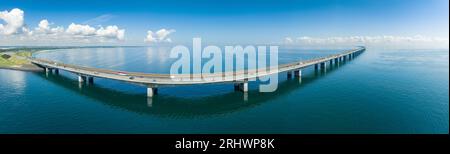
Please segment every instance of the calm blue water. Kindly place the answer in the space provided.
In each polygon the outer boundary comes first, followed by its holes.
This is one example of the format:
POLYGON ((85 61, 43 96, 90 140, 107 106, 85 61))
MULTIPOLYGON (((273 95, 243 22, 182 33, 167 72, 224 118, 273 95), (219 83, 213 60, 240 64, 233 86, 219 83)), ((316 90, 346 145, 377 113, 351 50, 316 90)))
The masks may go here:
MULTIPOLYGON (((304 70, 301 83, 296 79, 287 80, 285 72, 279 75, 280 79, 277 92, 271 93, 259 93, 257 82, 250 83, 250 90, 246 101, 242 92, 234 92, 231 84, 219 84, 195 86, 167 87, 160 88, 157 95, 151 100, 146 99, 146 87, 104 79, 95 79, 94 85, 80 85, 73 74, 62 71, 59 75, 8 70, 0 70, 0 133, 448 133, 449 127, 449 50, 397 50, 368 48, 363 54, 351 61, 330 68, 325 72, 316 72, 311 68, 304 70)), ((133 47, 132 48, 68 49, 37 53, 37 57, 54 59, 66 63, 120 70, 154 73, 166 73, 174 59, 169 58, 168 48, 133 47)), ((279 61, 283 63, 322 56, 338 52, 343 50, 310 50, 280 49, 279 61)))

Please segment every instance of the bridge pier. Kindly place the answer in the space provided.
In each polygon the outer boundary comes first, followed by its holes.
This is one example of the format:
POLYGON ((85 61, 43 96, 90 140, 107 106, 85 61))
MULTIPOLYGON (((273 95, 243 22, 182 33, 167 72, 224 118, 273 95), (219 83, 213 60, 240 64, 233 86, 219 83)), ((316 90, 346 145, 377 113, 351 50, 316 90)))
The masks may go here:
POLYGON ((321 69, 326 69, 326 62, 322 62, 321 64, 320 62, 321 69))
POLYGON ((86 79, 86 77, 81 75, 78 75, 78 81, 81 83, 85 81, 86 79))
POLYGON ((54 69, 54 73, 58 75, 59 73, 59 69, 54 69))
POLYGON ((157 94, 157 87, 152 85, 148 85, 150 86, 147 86, 147 97, 152 97, 157 94))
POLYGON ((290 79, 292 78, 292 73, 293 72, 289 71, 287 73, 287 78, 290 79))
POLYGON ((246 93, 247 91, 248 93, 248 82, 245 82, 241 84, 241 90, 246 93))
POLYGON ((302 74, 301 69, 296 70, 294 72, 294 76, 297 77, 301 77, 301 72, 302 74))
POLYGON ((244 93, 248 92, 248 81, 245 81, 241 83, 235 83, 234 86, 235 91, 239 91, 237 90, 244 92, 244 93))
POLYGON ((301 76, 302 72, 301 69, 297 69, 299 70, 295 70, 294 73, 295 77, 297 77, 299 81, 300 84, 302 81, 301 76))
POLYGON ((95 79, 91 76, 89 77, 88 78, 88 83, 93 84, 94 80, 95 79))
POLYGON ((314 67, 317 72, 318 69, 318 64, 314 64, 314 67))
POLYGON ((239 83, 234 83, 234 90, 237 91, 239 90, 239 83))

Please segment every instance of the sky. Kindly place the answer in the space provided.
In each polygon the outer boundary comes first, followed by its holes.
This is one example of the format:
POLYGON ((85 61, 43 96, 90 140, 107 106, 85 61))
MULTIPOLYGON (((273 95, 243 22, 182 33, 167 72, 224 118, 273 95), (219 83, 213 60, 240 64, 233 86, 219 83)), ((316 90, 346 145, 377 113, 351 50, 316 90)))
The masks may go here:
POLYGON ((0 0, 0 45, 4 46, 13 45, 151 45, 180 44, 192 42, 192 37, 201 37, 203 42, 225 44, 285 44, 318 45, 341 44, 347 45, 362 44, 373 44, 382 45, 391 44, 408 46, 422 43, 426 46, 440 46, 448 48, 449 28, 449 0, 443 0, 213 0, 174 0, 128 1, 111 0, 107 1, 95 0, 83 0, 69 1, 47 0, 34 1, 28 0, 0 0))

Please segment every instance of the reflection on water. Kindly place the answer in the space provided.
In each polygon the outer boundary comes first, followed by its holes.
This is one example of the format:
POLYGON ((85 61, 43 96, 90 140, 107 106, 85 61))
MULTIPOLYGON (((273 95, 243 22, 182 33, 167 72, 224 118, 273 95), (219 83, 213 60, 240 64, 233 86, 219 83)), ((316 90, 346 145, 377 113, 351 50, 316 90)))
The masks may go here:
MULTIPOLYGON (((206 116, 218 116, 254 107, 266 102, 280 97, 284 97, 293 90, 301 88, 318 80, 326 75, 331 73, 337 70, 337 66, 333 65, 319 71, 314 71, 310 68, 309 73, 304 73, 301 78, 295 77, 280 82, 276 91, 269 93, 262 93, 257 89, 250 89, 248 93, 244 93, 236 91, 232 91, 222 94, 215 94, 207 96, 191 98, 160 93, 152 98, 145 97, 145 94, 129 94, 121 91, 103 87, 95 84, 91 85, 87 83, 75 83, 79 86, 74 85, 74 79, 59 75, 53 74, 46 76, 41 73, 37 73, 37 75, 53 83, 80 94, 94 99, 106 105, 138 113, 173 118, 196 118, 206 116)), ((234 85, 229 84, 230 90, 234 85)), ((284 72, 279 75, 286 75, 284 72)), ((259 84, 256 80, 254 83, 259 84)))
MULTIPOLYGON (((328 66, 326 71, 314 71, 314 67, 303 70, 301 81, 297 78, 287 79, 287 73, 280 73, 278 90, 272 93, 258 93, 258 82, 250 82, 247 97, 241 92, 234 92, 232 84, 218 84, 187 86, 160 87, 158 95, 151 99, 147 99, 144 87, 118 81, 96 78, 93 84, 80 84, 72 73, 60 71, 60 75, 40 73, 29 73, 0 69, 0 133, 378 133, 439 133, 448 134, 448 91, 448 54, 448 50, 431 51, 403 51, 380 49, 369 49, 354 60, 328 66)), ((164 72, 170 65, 170 58, 164 63, 157 59, 162 55, 169 53, 150 48, 123 48, 123 52, 116 48, 106 49, 92 49, 88 57, 73 58, 73 62, 95 67, 144 72, 164 72), (124 59, 123 65, 110 68, 114 60, 124 59)), ((331 52, 315 52, 294 50, 280 50, 280 64, 296 60, 317 57, 331 52)), ((56 51, 44 53, 40 56, 54 56, 65 62, 70 60, 65 56, 70 53, 56 51)))
POLYGON ((426 50, 403 50, 405 51, 391 52, 384 52, 377 55, 378 61, 374 61, 372 66, 381 69, 385 69, 396 70, 401 69, 407 67, 425 67, 431 69, 435 68, 448 67, 448 63, 447 62, 449 58, 449 54, 443 54, 443 52, 439 50, 430 50, 432 51, 426 50))
POLYGON ((20 71, 10 71, 7 73, 2 73, 0 76, 0 83, 2 84, 6 84, 10 85, 13 89, 9 89, 11 93, 12 90, 13 91, 17 93, 22 94, 26 86, 25 75, 26 77, 26 72, 20 71))

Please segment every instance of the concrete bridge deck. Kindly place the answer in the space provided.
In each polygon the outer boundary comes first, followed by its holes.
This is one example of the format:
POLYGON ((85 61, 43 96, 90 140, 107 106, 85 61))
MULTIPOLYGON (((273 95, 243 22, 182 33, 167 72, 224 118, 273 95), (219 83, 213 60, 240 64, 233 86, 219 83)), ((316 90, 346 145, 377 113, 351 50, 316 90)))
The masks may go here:
POLYGON ((301 77, 301 69, 314 65, 315 69, 322 68, 320 69, 326 68, 326 62, 336 63, 350 59, 352 59, 364 51, 366 50, 363 46, 355 49, 350 50, 340 53, 318 58, 279 65, 278 67, 246 70, 215 73, 207 74, 209 73, 197 74, 181 74, 177 75, 165 74, 158 74, 134 72, 129 72, 87 67, 62 63, 45 59, 29 58, 32 63, 45 69, 47 72, 53 70, 57 73, 61 70, 63 70, 77 74, 80 82, 88 81, 89 82, 93 82, 93 77, 105 78, 110 79, 134 83, 147 86, 148 87, 147 94, 150 98, 156 93, 157 87, 167 85, 179 85, 202 84, 229 82, 235 83, 235 89, 239 89, 245 92, 248 92, 248 81, 255 78, 279 73, 284 72, 288 72, 288 77, 291 77, 293 73, 297 77, 301 77))

